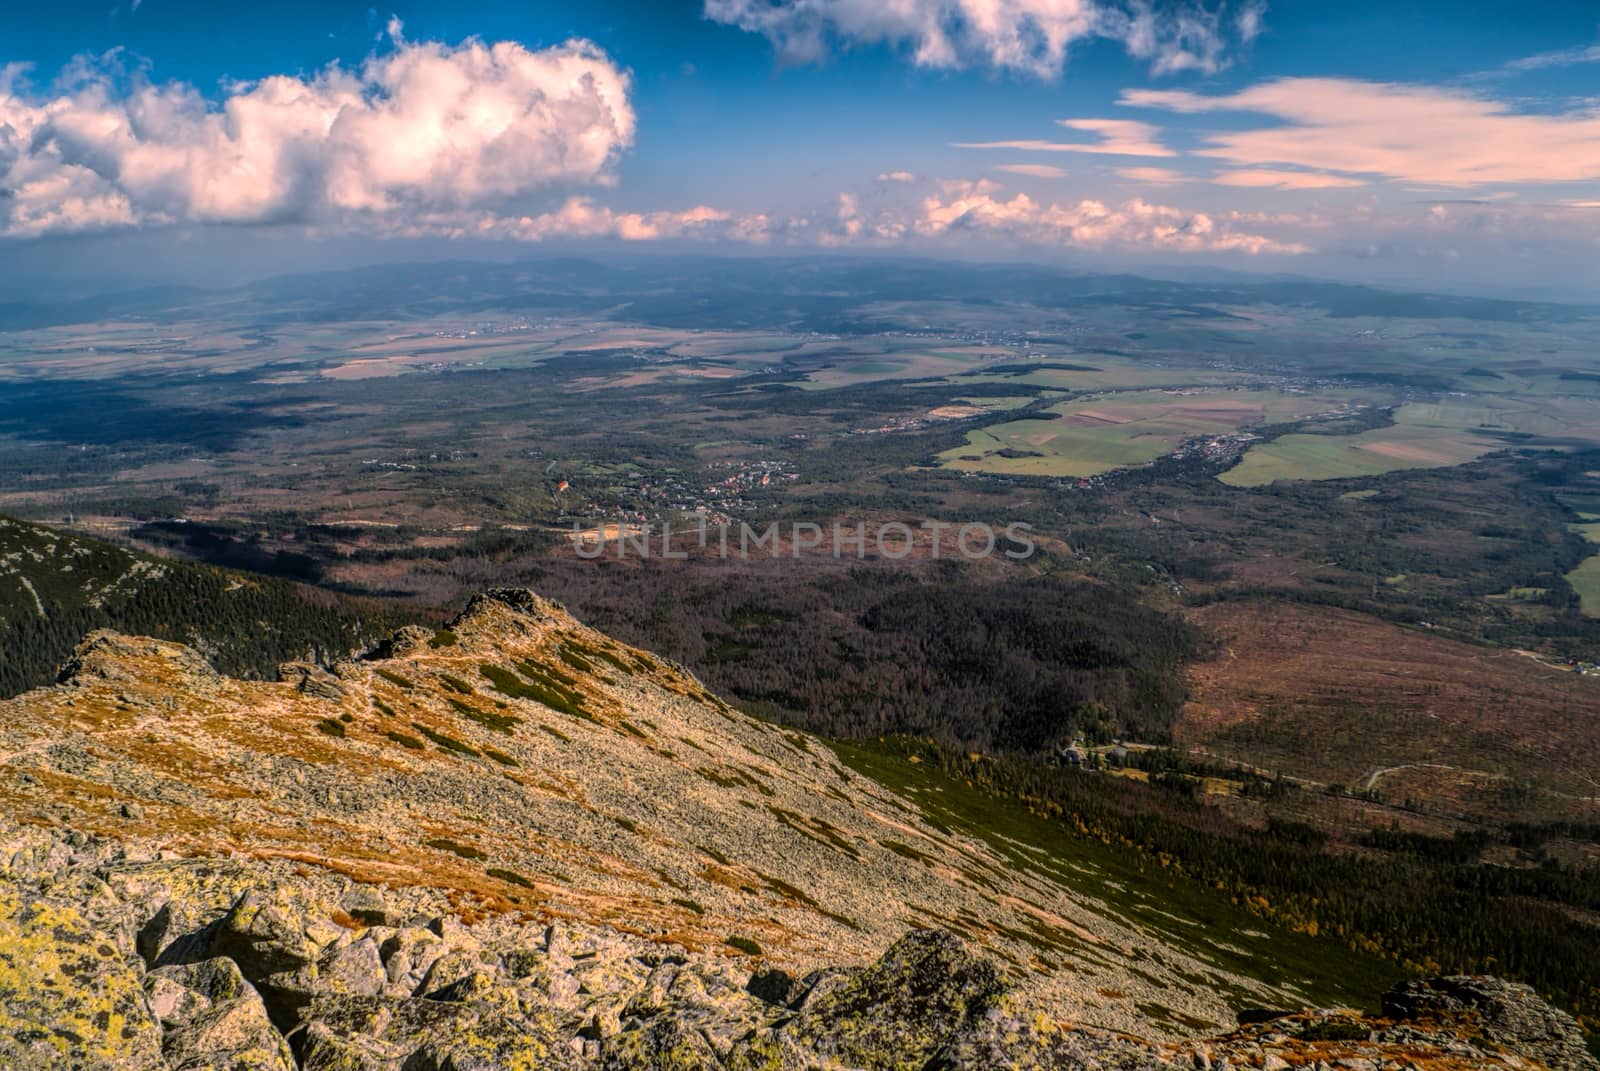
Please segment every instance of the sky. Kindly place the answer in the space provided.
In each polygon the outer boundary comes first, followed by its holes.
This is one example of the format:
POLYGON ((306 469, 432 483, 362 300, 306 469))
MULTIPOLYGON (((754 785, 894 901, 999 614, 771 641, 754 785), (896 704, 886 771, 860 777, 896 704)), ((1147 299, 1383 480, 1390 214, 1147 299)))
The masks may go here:
POLYGON ((356 3, 292 0, 261 6, 185 0, 64 0, 0 8, 0 289, 27 296, 43 286, 215 281, 358 262, 626 248, 731 253, 829 252, 1036 260, 1084 268, 1227 269, 1560 297, 1600 297, 1600 4, 1573 2, 1214 0, 583 0, 356 3))

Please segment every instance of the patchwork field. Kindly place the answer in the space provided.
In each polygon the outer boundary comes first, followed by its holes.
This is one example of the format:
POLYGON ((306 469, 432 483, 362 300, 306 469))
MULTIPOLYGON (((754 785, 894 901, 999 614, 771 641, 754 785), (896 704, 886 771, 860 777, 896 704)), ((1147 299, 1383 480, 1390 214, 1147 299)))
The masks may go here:
POLYGON ((1265 390, 1189 389, 1112 392, 1062 403, 1044 410, 1056 419, 1026 419, 969 432, 965 445, 942 452, 939 459, 946 468, 1018 475, 1084 477, 1155 460, 1193 438, 1230 436, 1247 427, 1309 417, 1342 409, 1348 400, 1338 395, 1265 390))
POLYGON ((1251 447, 1239 464, 1219 477, 1228 485, 1247 487, 1262 486, 1278 480, 1337 479, 1378 475, 1407 468, 1453 466, 1526 442, 1600 442, 1600 419, 1590 401, 1572 398, 1487 398, 1456 395, 1433 402, 1407 403, 1394 412, 1394 425, 1350 435, 1292 434, 1251 447))

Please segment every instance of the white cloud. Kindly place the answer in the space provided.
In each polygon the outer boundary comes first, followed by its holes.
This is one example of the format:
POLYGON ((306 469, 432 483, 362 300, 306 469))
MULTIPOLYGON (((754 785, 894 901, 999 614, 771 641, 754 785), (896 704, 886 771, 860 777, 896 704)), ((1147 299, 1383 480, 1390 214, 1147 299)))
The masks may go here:
POLYGON ((699 206, 682 212, 618 213, 585 197, 570 197, 558 210, 538 215, 511 218, 486 217, 470 232, 480 237, 503 237, 529 241, 541 241, 559 238, 614 238, 630 241, 650 241, 679 238, 718 239, 759 243, 768 240, 771 227, 766 215, 738 216, 706 206, 699 206))
POLYGON ((1299 254, 1311 251, 1308 246, 1243 230, 1233 221, 1134 198, 1114 207, 1098 200, 1082 200, 1073 204, 1042 203, 1020 192, 1007 197, 999 184, 983 181, 941 183, 938 190, 915 202, 885 203, 868 210, 854 194, 840 195, 836 216, 815 239, 827 245, 892 244, 914 241, 952 245, 1009 243, 1049 248, 1174 253, 1299 254))
POLYGON ((1066 177, 1069 173, 1064 169, 1050 165, 1021 163, 1019 164, 1009 164, 995 165, 993 169, 998 171, 1030 177, 1050 179, 1066 177))
POLYGON ((1006 201, 985 190, 975 188, 925 200, 915 230, 924 237, 971 231, 1007 236, 1030 243, 1095 249, 1112 248, 1189 253, 1295 254, 1309 252, 1308 246, 1235 230, 1206 214, 1134 199, 1113 207, 1096 200, 1083 200, 1074 205, 1041 204, 1020 193, 1006 201))
POLYGON ((1226 186, 1288 190, 1294 190, 1361 187, 1368 184, 1364 179, 1312 172, 1289 171, 1265 169, 1242 169, 1221 172, 1212 178, 1213 183, 1226 186))
POLYGON ((1176 154, 1158 142, 1159 129, 1144 122, 1114 119, 1061 119, 1058 124, 1069 129, 1097 134, 1102 139, 1097 143, 1080 146, 1076 151, 1107 154, 1164 157, 1176 154))
POLYGON ((1544 52, 1517 59, 1505 64, 1501 68, 1476 77, 1483 78, 1502 77, 1545 69, 1600 62, 1600 44, 1544 52))
POLYGON ((997 149, 1039 152, 1075 152, 1095 154, 1167 157, 1178 155, 1158 142, 1159 129, 1150 124, 1129 120, 1107 119, 1064 119, 1056 121, 1061 126, 1098 135, 1100 140, 1088 142, 1060 142, 1037 139, 1024 139, 981 142, 953 143, 953 147, 971 149, 997 149))
POLYGON ((881 183, 913 183, 919 180, 914 173, 902 170, 896 170, 883 173, 877 176, 877 181, 881 183))
POLYGON ((376 226, 404 226, 411 217, 505 205, 554 186, 606 183, 616 159, 634 140, 629 76, 594 45, 579 40, 535 52, 515 43, 465 42, 458 46, 405 41, 394 26, 392 50, 370 58, 356 71, 332 66, 310 77, 277 76, 229 88, 217 104, 182 83, 156 84, 118 70, 116 55, 77 65, 62 88, 41 96, 25 90, 19 67, 0 70, 0 233, 23 235, 140 223, 207 222, 240 224, 372 220, 376 226))
MULTIPOLYGON (((766 36, 787 61, 816 62, 836 46, 881 44, 909 50, 918 66, 946 69, 982 66, 1049 79, 1059 75, 1072 45, 1095 38, 1117 41, 1134 57, 1149 61, 1156 74, 1188 70, 1213 72, 1227 65, 1230 41, 1221 6, 1213 10, 1196 3, 1153 3, 1148 0, 705 0, 704 17, 766 36)), ((1233 27, 1246 40, 1260 30, 1259 0, 1248 0, 1233 27)))
POLYGON ((1122 94, 1122 104, 1184 113, 1253 112, 1273 117, 1270 125, 1211 134, 1198 152, 1246 168, 1285 165, 1316 171, 1385 177, 1418 185, 1455 188, 1486 184, 1600 181, 1600 112, 1591 107, 1552 115, 1515 112, 1509 103, 1438 87, 1328 78, 1287 78, 1257 85, 1233 94, 1207 95, 1184 91, 1134 90, 1122 94))
POLYGON ((1252 42, 1264 31, 1264 20, 1267 4, 1262 0, 1251 0, 1241 7, 1235 18, 1235 26, 1240 39, 1247 44, 1252 42))

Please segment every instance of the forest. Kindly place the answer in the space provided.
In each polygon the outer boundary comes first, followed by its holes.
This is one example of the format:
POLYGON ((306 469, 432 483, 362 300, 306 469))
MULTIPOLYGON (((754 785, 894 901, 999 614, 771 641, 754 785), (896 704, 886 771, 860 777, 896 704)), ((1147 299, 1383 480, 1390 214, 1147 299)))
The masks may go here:
POLYGON ((533 585, 570 606, 593 626, 691 665, 711 688, 763 716, 828 736, 859 737, 908 732, 964 746, 1031 753, 1052 750, 1081 734, 1099 742, 1123 735, 1164 741, 1184 699, 1183 669, 1202 643, 1198 632, 1170 614, 1141 605, 1132 593, 1114 586, 1046 576, 979 576, 966 564, 946 561, 921 569, 819 569, 809 572, 793 562, 768 563, 763 573, 752 560, 734 585, 721 573, 656 568, 657 563, 604 563, 608 568, 552 571, 533 585))
MULTIPOLYGON (((1484 866, 1477 853, 1493 838, 1487 834, 1434 839, 1375 829, 1366 840, 1373 851, 1357 853, 1330 847, 1316 829, 1281 819, 1256 829, 1181 792, 1117 778, 1074 771, 1037 758, 982 756, 921 739, 893 738, 876 747, 938 771, 975 791, 1013 801, 1075 834, 1138 852, 1144 859, 1190 881, 1219 890, 1236 902, 1275 924, 1391 960, 1405 974, 1493 973, 1524 981, 1575 1013, 1592 1038, 1600 1024, 1600 930, 1573 922, 1600 909, 1600 887, 1591 871, 1566 868, 1546 858, 1524 867, 1484 866)), ((1595 833, 1590 829, 1528 829, 1501 835, 1529 846, 1557 833, 1595 833)))
POLYGON ((425 616, 268 577, 245 575, 193 563, 154 559, 99 541, 0 517, 0 649, 0 698, 51 683, 86 634, 102 628, 182 642, 204 652, 218 670, 232 676, 273 679, 281 663, 297 660, 328 662, 366 648, 394 629, 425 616))

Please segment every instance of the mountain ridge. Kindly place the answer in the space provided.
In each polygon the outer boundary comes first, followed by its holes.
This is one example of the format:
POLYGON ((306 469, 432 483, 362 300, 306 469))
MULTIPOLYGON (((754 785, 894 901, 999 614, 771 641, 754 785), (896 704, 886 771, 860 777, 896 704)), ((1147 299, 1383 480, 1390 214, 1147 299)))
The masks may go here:
MULTIPOLYGON (((975 1054, 943 1067, 997 1067, 992 1052, 1030 1053, 1036 1067, 1069 1066, 1057 1019, 1094 1033, 1110 1066, 1157 1067, 1198 1035, 1224 1037, 1241 1007, 1299 1007, 1307 1002, 1292 980, 1275 986, 1237 974, 1097 898, 1008 861, 985 844, 934 825, 911 800, 848 768, 819 740, 754 719, 723 703, 683 669, 597 633, 531 592, 503 588, 477 596, 447 629, 404 628, 364 658, 284 667, 278 682, 231 680, 181 644, 98 631, 82 643, 59 684, 0 703, 0 812, 11 816, 10 883, 41 890, 8 908, 18 947, 36 947, 40 907, 58 900, 67 944, 87 909, 111 894, 116 920, 101 927, 145 962, 121 974, 123 1021, 156 1021, 151 986, 182 1008, 219 986, 244 1001, 234 969, 264 1003, 247 1007, 257 1039, 285 1038, 302 1070, 403 1066, 307 1053, 397 1052, 420 1037, 379 1026, 504 992, 514 954, 551 929, 589 934, 610 973, 565 992, 575 967, 548 975, 537 998, 565 1012, 495 1021, 493 1048, 514 1034, 610 1067, 677 1067, 648 1046, 633 1064, 614 1054, 652 1017, 620 1014, 638 999, 642 967, 677 957, 695 965, 696 992, 710 986, 726 996, 695 1012, 715 1036, 712 1067, 922 1067, 964 1045, 975 1054), (870 1028, 871 1043, 837 1034, 861 1012, 834 1007, 826 1023, 791 1007, 793 979, 853 978, 875 960, 889 978, 960 975, 961 992, 906 997, 907 1008, 985 1008, 959 1040, 945 1026, 916 1040, 870 1028), (451 951, 494 960, 484 979, 468 968, 449 981, 407 968, 395 949, 464 935, 451 951), (368 1005, 336 1004, 351 976, 368 1005), (1148 1038, 1125 1051, 1106 1039, 1125 1034, 1148 1038), (872 1054, 915 1051, 911 1063, 872 1054), (737 1041, 750 1061, 728 1064, 737 1041), (308 1022, 328 1035, 315 1048, 308 1022), (960 935, 909 939, 906 931, 960 935), (1020 1004, 995 1004, 1002 988, 1020 1004)), ((564 1066, 502 1057, 415 1065, 445 1069, 564 1066)), ((165 1040, 191 1028, 171 1007, 165 1040)), ((549 967, 549 940, 534 949, 549 967)))

